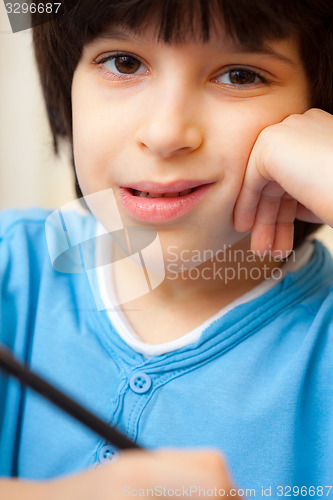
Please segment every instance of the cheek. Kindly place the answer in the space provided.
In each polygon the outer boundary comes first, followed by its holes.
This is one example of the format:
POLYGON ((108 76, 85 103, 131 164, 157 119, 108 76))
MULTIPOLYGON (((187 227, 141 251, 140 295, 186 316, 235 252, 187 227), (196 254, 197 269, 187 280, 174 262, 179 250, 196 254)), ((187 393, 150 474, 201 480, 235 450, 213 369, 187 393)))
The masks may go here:
POLYGON ((118 147, 122 134, 118 127, 113 124, 120 120, 113 114, 109 113, 105 105, 101 105, 99 100, 94 98, 94 94, 87 88, 76 86, 74 81, 72 94, 73 142, 73 148, 77 177, 79 181, 82 191, 87 194, 104 188, 106 184, 110 170, 110 166, 111 158, 114 158, 116 144, 118 147))
POLYGON ((218 151, 221 159, 220 163, 223 169, 226 178, 239 189, 251 152, 256 141, 261 132, 267 127, 281 122, 284 118, 290 114, 290 103, 286 103, 282 100, 270 99, 270 96, 264 96, 261 104, 259 98, 243 100, 238 103, 233 102, 228 106, 224 105, 224 109, 222 114, 223 118, 217 122, 216 127, 212 128, 211 134, 214 138, 214 147, 212 141, 209 146, 218 151))
POLYGON ((75 159, 82 161, 91 161, 94 157, 100 153, 103 153, 103 149, 110 145, 109 125, 106 119, 106 114, 99 111, 98 107, 94 105, 91 98, 88 99, 82 103, 77 99, 73 101, 73 143, 75 159))

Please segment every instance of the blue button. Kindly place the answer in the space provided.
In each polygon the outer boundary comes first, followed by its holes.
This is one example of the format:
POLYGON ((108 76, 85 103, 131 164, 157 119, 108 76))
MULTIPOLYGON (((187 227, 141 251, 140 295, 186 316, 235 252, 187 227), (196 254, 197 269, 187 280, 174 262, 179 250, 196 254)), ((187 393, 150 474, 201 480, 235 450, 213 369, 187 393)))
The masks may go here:
POLYGON ((136 372, 130 379, 130 387, 135 393, 139 393, 140 394, 145 393, 150 389, 151 385, 152 384, 151 379, 146 373, 142 372, 136 372))
POLYGON ((114 448, 110 445, 105 445, 99 450, 98 454, 98 458, 100 463, 105 463, 115 459, 118 455, 115 448, 114 448))

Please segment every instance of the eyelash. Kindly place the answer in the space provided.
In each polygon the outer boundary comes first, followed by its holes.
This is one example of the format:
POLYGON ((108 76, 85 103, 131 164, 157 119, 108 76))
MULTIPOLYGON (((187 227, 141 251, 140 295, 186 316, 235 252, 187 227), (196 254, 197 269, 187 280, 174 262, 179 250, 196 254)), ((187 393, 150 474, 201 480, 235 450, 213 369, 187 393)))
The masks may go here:
MULTIPOLYGON (((270 81, 259 72, 245 66, 241 66, 237 67, 236 66, 228 69, 218 76, 213 78, 215 79, 213 80, 218 80, 217 79, 229 74, 239 72, 244 72, 249 74, 247 75, 252 75, 260 81, 260 82, 253 83, 247 84, 241 84, 231 83, 225 84, 232 87, 239 88, 244 88, 251 87, 254 85, 258 85, 258 83, 261 83, 265 85, 270 85, 270 81)), ((220 83, 222 82, 218 82, 216 83, 220 83)))
MULTIPOLYGON (((127 80, 130 77, 147 74, 146 72, 142 73, 116 73, 111 71, 104 67, 104 64, 109 61, 115 60, 119 57, 130 57, 134 60, 138 62, 142 65, 146 66, 138 57, 130 53, 126 52, 115 52, 111 54, 100 59, 96 59, 92 62, 100 67, 102 71, 108 75, 112 74, 114 79, 115 78, 120 80, 125 79, 127 80)), ((251 68, 244 66, 234 66, 229 69, 223 73, 213 78, 217 84, 221 82, 216 82, 217 79, 225 75, 230 74, 233 72, 242 71, 252 75, 260 80, 261 83, 268 86, 271 82, 261 73, 251 68)), ((259 84, 237 84, 229 83, 228 86, 235 88, 245 88, 253 86, 259 84)))
POLYGON ((100 59, 96 59, 92 62, 101 68, 101 70, 107 74, 105 75, 110 75, 110 73, 116 78, 121 80, 122 79, 128 79, 128 77, 138 76, 139 75, 134 73, 132 74, 128 73, 128 74, 115 73, 111 71, 104 67, 104 64, 109 61, 117 59, 119 57, 130 57, 137 61, 145 66, 146 66, 138 57, 130 53, 126 52, 115 52, 111 54, 100 59))

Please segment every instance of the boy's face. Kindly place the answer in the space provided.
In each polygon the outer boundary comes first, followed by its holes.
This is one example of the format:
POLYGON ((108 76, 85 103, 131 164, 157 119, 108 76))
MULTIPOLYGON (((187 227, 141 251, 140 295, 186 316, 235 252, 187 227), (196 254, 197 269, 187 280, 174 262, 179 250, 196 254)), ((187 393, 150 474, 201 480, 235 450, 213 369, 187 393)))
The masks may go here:
POLYGON ((83 54, 74 74, 72 89, 74 151, 78 179, 84 195, 109 188, 113 189, 124 225, 148 225, 157 229, 164 251, 169 246, 190 250, 210 249, 214 252, 245 237, 233 229, 233 210, 241 185, 250 153, 260 132, 269 125, 276 124, 291 114, 305 112, 309 107, 309 92, 296 41, 292 39, 267 43, 265 52, 250 52, 223 37, 223 33, 212 34, 210 41, 204 44, 191 41, 176 45, 169 45, 156 41, 153 33, 135 34, 123 29, 117 28, 104 37, 95 40, 84 48, 83 54), (192 194, 184 194, 178 199, 171 196, 161 197, 160 192, 171 194, 200 184, 207 187, 195 189, 192 194), (138 191, 153 192, 153 198, 138 196, 138 191))

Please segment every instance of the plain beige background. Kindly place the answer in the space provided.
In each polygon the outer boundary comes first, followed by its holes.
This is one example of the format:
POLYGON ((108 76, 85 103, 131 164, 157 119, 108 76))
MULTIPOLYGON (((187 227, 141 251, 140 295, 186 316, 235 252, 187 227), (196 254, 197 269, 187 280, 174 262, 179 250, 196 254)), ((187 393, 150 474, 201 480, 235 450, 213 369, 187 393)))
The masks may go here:
POLYGON ((0 6, 0 158, 0 209, 11 207, 25 207, 29 206, 56 207, 69 201, 75 197, 73 188, 72 175, 64 154, 61 159, 56 159, 53 154, 52 147, 52 141, 41 95, 32 48, 31 35, 31 29, 13 34, 9 22, 2 0, 0 6))
MULTIPOLYGON (((31 39, 31 29, 16 34, 12 33, 3 2, 0 2, 0 129, 0 210, 11 207, 22 207, 37 206, 49 208, 56 208, 75 198, 72 173, 64 152, 60 158, 55 158, 52 149, 52 141, 43 103, 33 55, 31 39)), ((326 227, 318 232, 316 237, 324 241, 333 253, 333 229, 326 227)))

